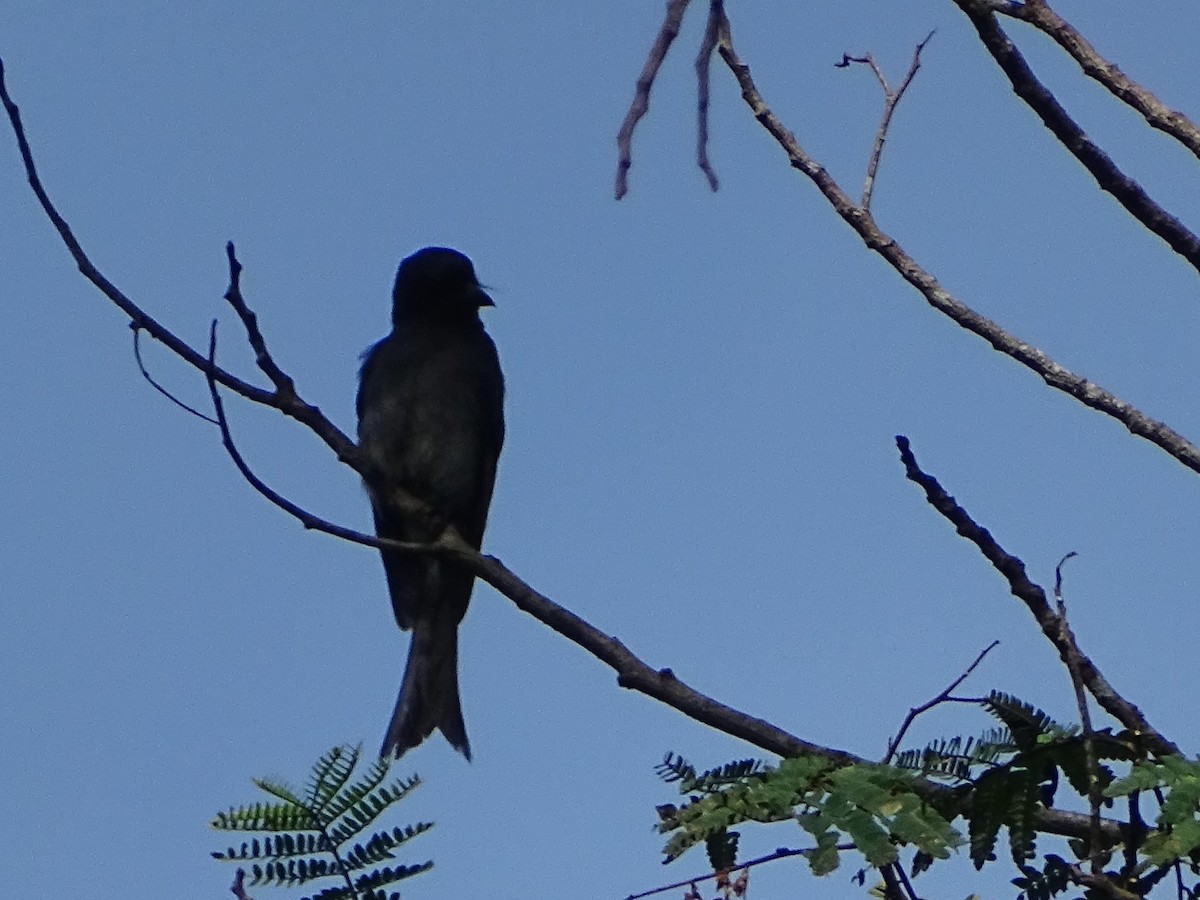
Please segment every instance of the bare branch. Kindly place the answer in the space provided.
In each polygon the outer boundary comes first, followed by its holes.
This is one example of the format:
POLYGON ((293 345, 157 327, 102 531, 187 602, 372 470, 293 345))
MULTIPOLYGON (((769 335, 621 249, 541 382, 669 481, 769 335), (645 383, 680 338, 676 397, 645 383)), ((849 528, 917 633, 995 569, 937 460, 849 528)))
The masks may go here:
MULTIPOLYGON (((0 96, 16 137, 28 180, 42 208, 59 234, 82 274, 130 318, 132 328, 144 330, 198 370, 206 371, 207 363, 202 355, 146 313, 98 271, 82 248, 70 227, 51 201, 40 179, 25 133, 18 108, 8 93, 3 63, 0 59, 0 96)), ((253 401, 267 405, 273 405, 272 394, 246 382, 223 370, 217 370, 213 375, 224 386, 253 401)))
POLYGON ((684 13, 691 0, 667 0, 665 17, 636 83, 635 95, 617 136, 618 152, 618 170, 615 189, 615 199, 620 200, 628 191, 627 174, 632 162, 632 137, 637 124, 649 109, 650 93, 659 69, 671 45, 678 34, 684 13))
MULTIPOLYGON (((1043 589, 1027 577, 1024 562, 1004 550, 986 529, 976 523, 934 477, 921 470, 912 452, 909 440, 901 434, 896 440, 907 477, 922 488, 930 505, 953 525, 961 536, 974 543, 987 560, 1008 582, 1011 593, 1026 605, 1046 636, 1057 649, 1062 660, 1067 663, 1072 653, 1071 646, 1063 636, 1064 625, 1050 605, 1043 589)), ((1179 754, 1178 747, 1154 729, 1136 706, 1117 693, 1090 659, 1076 647, 1079 676, 1100 705, 1127 729, 1141 736, 1156 753, 1179 754)))
POLYGON ((1139 112, 1150 126, 1173 137, 1194 155, 1200 158, 1200 126, 1181 112, 1169 108, 1154 94, 1124 74, 1119 67, 1101 55, 1080 33, 1045 2, 1027 3, 990 4, 989 9, 1031 24, 1054 40, 1075 60, 1086 75, 1101 84, 1117 98, 1139 112))
POLYGON ((1009 79, 1013 90, 1038 116, 1064 147, 1090 172, 1100 188, 1109 193, 1143 226, 1166 242, 1172 249, 1200 272, 1200 239, 1177 218, 1154 201, 1136 180, 1126 175, 1104 151, 1090 138, 1035 75, 1022 55, 1005 33, 988 7, 977 0, 953 0, 972 22, 983 45, 1009 79))
POLYGON ((844 54, 841 62, 834 65, 840 68, 848 67, 852 63, 856 63, 868 65, 876 77, 884 93, 885 105, 880 124, 877 130, 867 168, 861 205, 864 210, 869 210, 871 203, 877 172, 893 115, 898 104, 913 81, 920 67, 920 55, 936 32, 932 31, 916 47, 908 70, 898 89, 892 89, 873 55, 869 53, 863 57, 854 57, 844 54))
POLYGON ((1121 422, 1130 432, 1151 442, 1192 470, 1200 474, 1200 448, 1163 423, 1155 420, 1097 384, 1068 370, 1042 351, 1017 337, 963 303, 943 288, 933 275, 924 269, 889 235, 880 229, 868 210, 856 205, 822 165, 805 151, 793 133, 786 128, 766 103, 751 76, 749 68, 740 58, 732 46, 728 19, 723 16, 718 51, 738 82, 744 99, 756 119, 787 154, 790 165, 812 181, 841 218, 856 232, 867 247, 884 258, 893 269, 918 290, 932 307, 1039 375, 1048 385, 1121 422))
POLYGON ((1063 557, 1055 567, 1055 581, 1054 592, 1059 638, 1066 651, 1065 660, 1071 680, 1081 725, 1085 762, 1088 778, 1088 795, 1091 824, 1091 834, 1089 842, 1092 870, 1096 875, 1103 872, 1100 835, 1100 810, 1103 799, 1097 755, 1095 750, 1094 733, 1082 670, 1082 655, 1067 619, 1067 613, 1062 591, 1062 568, 1066 561, 1077 556, 1077 552, 1071 551, 1063 557))
POLYGON ((994 640, 981 651, 970 665, 953 681, 946 688, 933 698, 925 703, 910 709, 895 737, 890 741, 884 757, 880 762, 888 765, 897 751, 907 731, 918 716, 942 703, 950 701, 952 692, 964 682, 992 649, 999 645, 999 640, 994 640))
POLYGON ((217 382, 212 372, 216 370, 215 358, 216 352, 217 320, 211 322, 208 357, 213 366, 205 375, 216 414, 215 423, 219 425, 223 445, 240 473, 252 487, 274 505, 301 522, 306 529, 315 530, 354 543, 374 548, 397 550, 402 552, 437 553, 440 548, 438 544, 411 543, 379 538, 332 523, 304 509, 272 489, 255 474, 243 457, 234 442, 217 382))
POLYGON ((282 371, 276 363, 267 348, 258 324, 257 316, 247 305, 241 293, 240 278, 243 268, 236 256, 235 246, 231 241, 226 243, 226 253, 230 275, 230 283, 224 298, 236 312, 242 322, 247 334, 247 339, 256 356, 256 363, 275 387, 277 398, 286 403, 298 400, 293 379, 282 371))
POLYGON ((697 164, 707 178, 711 190, 715 192, 719 187, 719 182, 708 158, 708 123, 711 61, 718 39, 720 17, 723 13, 723 0, 710 0, 710 7, 702 44, 695 62, 697 77, 698 104, 697 117, 697 164))
POLYGON ((133 332, 133 348, 136 363, 143 377, 152 387, 169 400, 187 412, 211 424, 218 424, 217 420, 201 412, 178 398, 156 381, 146 368, 141 354, 140 343, 141 328, 135 323, 131 322, 130 327, 133 332))
MULTIPOLYGON (((777 860, 799 856, 809 856, 816 850, 809 848, 798 849, 780 848, 771 853, 748 861, 739 865, 737 870, 748 870, 752 867, 777 860)), ((639 893, 629 895, 623 900, 641 900, 646 897, 683 887, 693 886, 715 877, 720 873, 707 873, 707 874, 684 879, 676 882, 639 893)), ((838 844, 835 849, 839 851, 848 851, 856 849, 854 844, 838 844)))

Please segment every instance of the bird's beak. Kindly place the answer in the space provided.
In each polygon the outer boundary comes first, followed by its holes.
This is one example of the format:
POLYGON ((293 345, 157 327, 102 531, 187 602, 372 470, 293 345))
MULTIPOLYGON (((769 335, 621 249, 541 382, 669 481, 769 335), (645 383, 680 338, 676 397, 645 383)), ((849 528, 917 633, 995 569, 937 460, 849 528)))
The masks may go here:
POLYGON ((477 300, 479 307, 494 307, 495 303, 489 294, 480 285, 477 289, 477 300))

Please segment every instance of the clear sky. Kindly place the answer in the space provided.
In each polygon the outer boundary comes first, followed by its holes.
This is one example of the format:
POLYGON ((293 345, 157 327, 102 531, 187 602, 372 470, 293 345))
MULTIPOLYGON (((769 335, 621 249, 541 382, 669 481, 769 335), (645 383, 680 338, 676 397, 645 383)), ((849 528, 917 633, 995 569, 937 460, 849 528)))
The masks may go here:
MULTIPOLYGON (((1068 550, 1067 601, 1083 647, 1163 732, 1196 749, 1200 480, 1166 455, 1068 398, 937 315, 845 227, 754 122, 723 67, 714 67, 712 158, 723 187, 712 195, 693 164, 694 56, 704 5, 696 3, 636 140, 630 196, 614 202, 615 134, 661 14, 662 3, 88 3, 67 1, 6 9, 0 47, 48 188, 101 269, 151 313, 197 344, 219 316, 223 363, 260 382, 223 295, 225 240, 235 241, 246 270, 244 288, 275 354, 306 398, 351 432, 358 354, 387 330, 390 281, 399 258, 428 243, 452 244, 471 255, 498 304, 485 314, 509 380, 508 436, 485 546, 536 587, 698 688, 815 741, 878 757, 908 708, 940 691, 992 638, 1002 642, 964 690, 1006 689, 1070 721, 1071 687, 1052 650, 994 572, 904 481, 892 436, 909 434, 919 459, 1045 584, 1068 550)), ((85 897, 224 898, 234 870, 207 857, 226 840, 206 825, 217 810, 256 799, 252 775, 301 778, 316 756, 338 742, 380 742, 408 646, 394 626, 376 553, 303 530, 242 483, 213 429, 163 400, 137 374, 124 317, 81 278, 29 192, 7 129, 0 139, 1 434, 0 667, 6 894, 43 897, 61 886, 85 897)), ((872 51, 899 78, 917 41, 938 29, 891 135, 874 202, 878 221, 965 302, 1193 439, 1200 436, 1197 274, 1099 192, 1012 94, 952 3, 852 3, 730 5, 735 40, 770 102, 808 148, 857 194, 882 100, 867 70, 833 68, 842 53, 872 51)), ((703 766, 761 753, 616 685, 611 671, 482 586, 462 629, 462 696, 476 762, 468 765, 436 736, 398 764, 427 782, 400 810, 401 821, 437 820, 407 862, 433 857, 437 868, 404 886, 406 898, 493 896, 615 898, 705 870, 700 851, 662 868, 653 806, 674 799, 652 770, 668 749, 703 766)), ((1195 161, 1087 82, 1042 39, 1013 26, 1032 62, 1130 173, 1185 219, 1200 201, 1195 161)), ((339 523, 368 529, 369 509, 356 477, 294 423, 230 398, 236 438, 260 476, 299 503, 339 523)), ((1076 1, 1060 7, 1130 74, 1197 115, 1197 4, 1163 0, 1124 18, 1076 1)), ((852 863, 819 883, 797 862, 778 862, 752 875, 754 896, 848 897, 852 863)), ((1003 895, 1009 868, 981 880, 961 858, 928 893, 1003 895)), ((923 719, 912 741, 988 728, 984 714, 957 707, 923 719)), ((203 379, 150 345, 150 368, 185 399, 205 403, 203 379)), ((747 852, 805 845, 798 828, 743 828, 747 852)))

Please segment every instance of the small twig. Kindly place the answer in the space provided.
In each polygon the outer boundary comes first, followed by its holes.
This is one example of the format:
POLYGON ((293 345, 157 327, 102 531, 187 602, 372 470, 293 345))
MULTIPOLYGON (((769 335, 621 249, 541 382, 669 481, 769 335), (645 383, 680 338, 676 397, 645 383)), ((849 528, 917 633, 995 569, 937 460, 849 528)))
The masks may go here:
POLYGON ((140 334, 142 329, 135 322, 131 322, 130 327, 133 332, 133 347, 136 363, 144 379, 155 389, 169 400, 187 412, 211 424, 218 424, 217 420, 203 413, 179 399, 154 379, 147 369, 141 356, 140 343, 140 334))
POLYGON ((231 241, 226 243, 226 253, 230 275, 230 282, 224 298, 233 308, 242 322, 246 331, 248 341, 255 353, 256 363, 275 387, 280 402, 287 403, 294 402, 297 398, 293 379, 281 370, 269 352, 258 324, 257 316, 247 305, 241 292, 240 279, 243 267, 237 258, 234 243, 231 241))
POLYGON ((841 62, 834 65, 840 68, 848 67, 852 63, 864 64, 870 67, 884 92, 885 104, 880 124, 877 130, 866 173, 861 205, 866 210, 870 209, 877 172, 893 115, 897 106, 914 79, 920 67, 920 55, 934 35, 936 31, 931 31, 915 48, 910 66, 900 86, 893 90, 873 56, 869 53, 862 57, 855 57, 844 54, 841 62))
POLYGON ((717 191, 719 187, 718 179, 708 157, 708 131, 711 59, 717 45, 719 34, 719 22, 723 12, 723 0, 710 0, 709 13, 701 46, 695 62, 697 77, 698 106, 697 115, 697 164, 705 175, 712 191, 717 191))
POLYGON ((1066 608, 1062 592, 1062 568, 1066 561, 1077 556, 1078 552, 1070 551, 1056 564, 1054 593, 1058 623, 1059 640, 1066 652, 1064 658, 1071 680, 1081 724, 1085 761, 1088 777, 1088 793, 1091 827, 1089 852, 1093 874, 1102 874, 1103 868, 1100 834, 1100 810, 1103 799, 1101 791, 1099 769, 1094 740, 1094 732, 1082 673, 1081 654, 1077 642, 1068 622, 1066 608))
POLYGON ((907 731, 917 717, 927 711, 942 703, 952 701, 950 694, 964 682, 992 649, 999 645, 999 640, 994 640, 981 651, 970 665, 952 682, 942 691, 932 699, 921 705, 910 709, 895 737, 888 745, 887 751, 880 763, 888 765, 895 754, 907 731))
MULTIPOLYGON (((1023 561, 1004 550, 986 528, 976 523, 934 477, 921 470, 912 452, 909 440, 900 434, 896 439, 907 477, 922 488, 930 505, 953 525, 961 536, 974 543, 991 565, 1007 580, 1011 593, 1024 603, 1065 662, 1071 652, 1061 635, 1059 618, 1049 604, 1044 589, 1029 579, 1023 561)), ((1117 693, 1089 657, 1079 651, 1078 662, 1080 677, 1099 705, 1129 730, 1139 735, 1157 752, 1171 754, 1180 753, 1177 746, 1154 729, 1136 706, 1117 693)))
MULTIPOLYGON (((776 860, 799 856, 808 856, 815 852, 815 848, 794 849, 780 848, 773 852, 741 864, 736 868, 747 871, 753 867, 776 860)), ((716 877, 721 873, 710 873, 704 875, 687 878, 673 883, 635 894, 628 895, 624 900, 638 900, 664 892, 694 885, 716 877)), ((856 849, 854 844, 840 844, 835 848, 839 851, 847 851, 856 849)))
POLYGON ((659 70, 671 45, 678 34, 684 13, 691 0, 667 0, 664 19, 635 85, 635 95, 617 136, 618 154, 618 170, 615 189, 615 199, 620 200, 628 191, 627 174, 632 162, 632 137, 637 124, 649 109, 650 93, 659 70))

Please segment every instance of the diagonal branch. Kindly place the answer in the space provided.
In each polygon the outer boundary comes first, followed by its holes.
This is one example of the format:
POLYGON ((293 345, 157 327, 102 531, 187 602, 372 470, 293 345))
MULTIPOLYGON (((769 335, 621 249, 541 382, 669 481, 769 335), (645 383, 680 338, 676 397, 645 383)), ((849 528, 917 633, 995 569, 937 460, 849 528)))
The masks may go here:
POLYGON ((722 19, 718 51, 740 86, 743 97, 755 118, 787 154, 790 165, 811 180, 841 218, 856 232, 865 245, 880 256, 923 295, 930 305, 962 327, 986 340, 994 349, 1016 360, 1042 378, 1048 385, 1121 422, 1132 433, 1156 445, 1190 469, 1200 474, 1200 448, 1163 423, 1155 420, 1097 384, 1066 369, 1043 351, 1025 342, 955 298, 927 271, 919 265, 892 237, 880 229, 869 211, 856 204, 819 161, 810 156, 765 102, 748 69, 732 45, 728 18, 722 19))
POLYGON ((1184 114, 1168 107, 1156 95, 1125 75, 1118 66, 1101 55, 1082 34, 1050 7, 1045 0, 1015 4, 994 4, 989 7, 995 11, 1030 24, 1047 35, 1074 59, 1084 73, 1107 89, 1112 95, 1141 114, 1150 126, 1173 137, 1196 157, 1200 158, 1200 126, 1184 114))
MULTIPOLYGON (((3 60, 0 60, 0 96, 16 138, 28 180, 41 206, 74 259, 81 273, 130 318, 130 327, 136 330, 143 330, 200 371, 206 371, 207 362, 201 354, 150 316, 115 286, 96 268, 79 243, 70 227, 51 201, 38 174, 17 106, 12 100, 7 90, 3 60)), ((248 383, 226 371, 217 369, 213 376, 224 386, 253 401, 267 405, 274 405, 271 393, 248 383)))
POLYGON ((980 4, 979 0, 953 0, 972 22, 983 45, 1009 79, 1013 90, 1038 116, 1064 147, 1090 172, 1100 188, 1109 193, 1148 230, 1158 236, 1200 272, 1200 239, 1175 216, 1154 201, 1136 180, 1125 174, 1107 154, 1088 136, 1032 71, 1025 59, 1000 26, 987 4, 980 4))
POLYGON ((1179 748, 1153 728, 1138 708, 1115 690, 1088 656, 1078 649, 1073 634, 1067 637, 1068 627, 1051 606, 1043 588, 1029 579, 1023 561, 1004 550, 986 528, 978 525, 935 478, 921 470, 912 452, 909 440, 901 434, 896 440, 907 477, 922 488, 930 505, 953 525, 959 534, 974 544, 997 571, 1007 580, 1011 593, 1025 604, 1066 665, 1076 667, 1079 677, 1100 705, 1127 729, 1142 737, 1155 752, 1163 754, 1180 754, 1179 748))

